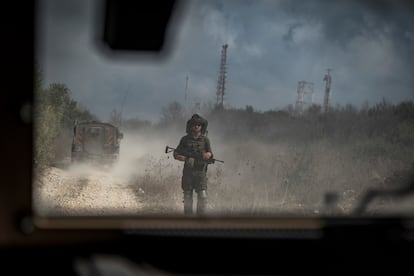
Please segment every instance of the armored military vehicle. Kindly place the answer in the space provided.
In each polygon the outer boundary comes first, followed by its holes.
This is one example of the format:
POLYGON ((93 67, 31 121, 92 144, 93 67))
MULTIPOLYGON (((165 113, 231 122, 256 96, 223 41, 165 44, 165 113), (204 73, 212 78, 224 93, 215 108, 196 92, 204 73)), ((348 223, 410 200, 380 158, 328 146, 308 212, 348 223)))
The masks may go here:
POLYGON ((83 162, 103 164, 112 164, 118 160, 120 145, 120 141, 123 137, 123 135, 118 128, 111 124, 97 121, 87 121, 85 122, 75 123, 73 137, 71 155, 72 163, 83 162))

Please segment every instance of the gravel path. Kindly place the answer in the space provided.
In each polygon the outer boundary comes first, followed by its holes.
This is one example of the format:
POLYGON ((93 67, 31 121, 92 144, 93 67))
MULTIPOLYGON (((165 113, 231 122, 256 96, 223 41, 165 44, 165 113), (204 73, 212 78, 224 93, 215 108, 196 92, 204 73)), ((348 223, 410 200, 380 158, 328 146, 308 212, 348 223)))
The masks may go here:
POLYGON ((111 175, 109 171, 85 169, 80 168, 74 169, 62 169, 54 167, 49 167, 35 174, 33 189, 33 194, 34 208, 36 213, 41 216, 84 215, 90 216, 97 215, 133 215, 143 208, 143 200, 138 197, 137 193, 134 193, 129 183, 128 179, 111 175))

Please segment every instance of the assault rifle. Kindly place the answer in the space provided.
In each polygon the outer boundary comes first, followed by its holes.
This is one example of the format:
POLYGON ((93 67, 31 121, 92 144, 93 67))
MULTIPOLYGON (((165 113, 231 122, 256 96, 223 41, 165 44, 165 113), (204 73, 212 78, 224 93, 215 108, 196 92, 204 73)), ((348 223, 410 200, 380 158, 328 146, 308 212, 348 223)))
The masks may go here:
MULTIPOLYGON (((209 164, 214 164, 215 162, 219 162, 224 163, 224 161, 213 158, 207 159, 209 160, 204 160, 203 157, 202 153, 197 152, 179 151, 180 152, 176 152, 180 155, 187 156, 185 157, 192 158, 205 162, 209 164)), ((167 153, 177 150, 174 148, 170 147, 167 145, 165 149, 165 153, 167 153)))

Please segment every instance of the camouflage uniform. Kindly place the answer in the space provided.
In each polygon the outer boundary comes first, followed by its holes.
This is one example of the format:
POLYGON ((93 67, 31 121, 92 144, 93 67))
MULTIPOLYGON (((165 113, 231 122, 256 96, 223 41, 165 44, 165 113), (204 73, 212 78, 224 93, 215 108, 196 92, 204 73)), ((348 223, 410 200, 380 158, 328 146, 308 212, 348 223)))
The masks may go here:
MULTIPOLYGON (((184 164, 182 180, 182 187, 184 195, 184 214, 192 214, 193 210, 193 191, 197 192, 197 213, 201 214, 205 213, 207 202, 207 175, 206 177, 208 163, 192 158, 187 158, 184 164)), ((180 154, 180 151, 195 152, 195 153, 212 152, 209 137, 205 136, 207 125, 207 121, 196 113, 187 123, 187 135, 181 138, 179 144, 174 152, 174 157, 180 154), (194 138, 191 131, 191 127, 196 123, 201 124, 202 128, 200 137, 194 138)))

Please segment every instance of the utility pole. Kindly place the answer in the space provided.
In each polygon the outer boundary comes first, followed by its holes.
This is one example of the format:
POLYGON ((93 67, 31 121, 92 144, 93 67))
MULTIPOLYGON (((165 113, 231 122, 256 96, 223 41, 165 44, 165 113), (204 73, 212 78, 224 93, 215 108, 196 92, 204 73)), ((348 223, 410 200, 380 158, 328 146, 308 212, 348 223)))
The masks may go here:
POLYGON ((125 93, 123 98, 121 106, 121 110, 119 114, 119 118, 118 127, 121 127, 123 122, 123 112, 125 101, 129 92, 129 86, 128 84, 128 88, 125 93))
POLYGON ((330 73, 331 69, 327 69, 327 73, 324 77, 324 81, 326 81, 325 91, 324 100, 324 112, 328 112, 330 108, 330 95, 331 85, 332 79, 330 73))
POLYGON ((227 60, 227 52, 228 44, 224 44, 222 47, 221 56, 219 75, 218 79, 216 97, 217 95, 216 106, 218 108, 223 108, 223 104, 225 92, 225 86, 227 71, 226 58, 227 60))
POLYGON ((296 113, 301 114, 303 110, 304 92, 304 86, 305 82, 303 81, 299 81, 298 84, 297 94, 298 94, 297 100, 295 105, 295 109, 296 113))

